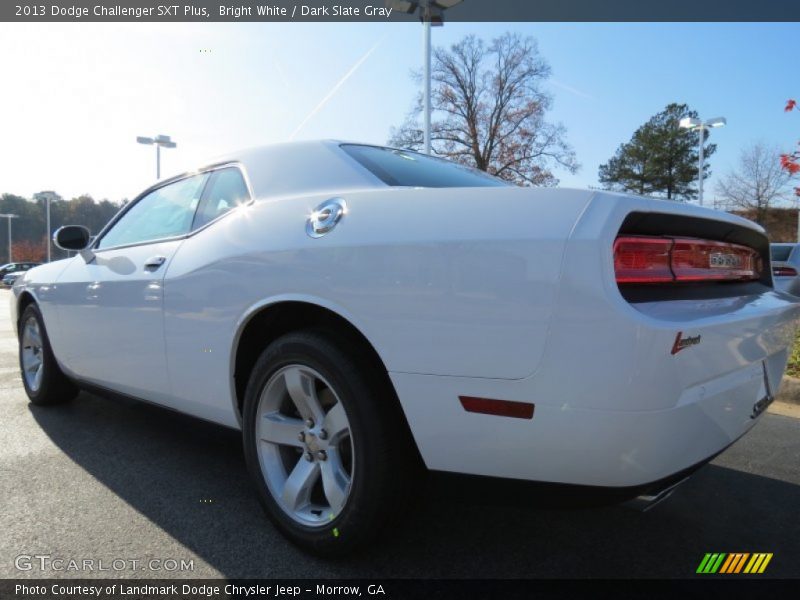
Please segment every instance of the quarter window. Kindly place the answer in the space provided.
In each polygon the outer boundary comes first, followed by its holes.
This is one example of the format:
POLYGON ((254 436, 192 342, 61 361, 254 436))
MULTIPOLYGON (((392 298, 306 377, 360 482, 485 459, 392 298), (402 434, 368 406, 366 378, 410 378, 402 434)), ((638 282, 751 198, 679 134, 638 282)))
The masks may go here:
POLYGON ((210 179, 202 202, 197 212, 192 229, 196 230, 231 210, 247 202, 250 198, 247 186, 238 168, 225 168, 213 172, 210 179))
POLYGON ((128 210, 122 216, 102 238, 97 247, 99 249, 139 243, 182 235, 190 232, 192 224, 204 187, 209 175, 204 173, 159 188, 140 199, 128 210))
POLYGON ((389 186, 426 187, 481 187, 508 186, 508 183, 479 170, 439 158, 410 151, 374 146, 351 144, 342 144, 341 148, 364 167, 389 186))

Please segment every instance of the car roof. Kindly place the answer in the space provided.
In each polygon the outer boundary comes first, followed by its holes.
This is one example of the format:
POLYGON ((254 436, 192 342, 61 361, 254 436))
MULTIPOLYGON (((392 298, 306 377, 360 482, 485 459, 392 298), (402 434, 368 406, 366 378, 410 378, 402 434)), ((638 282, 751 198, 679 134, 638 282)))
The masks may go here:
MULTIPOLYGON (((386 188, 385 184, 339 147, 344 143, 359 143, 337 140, 313 140, 309 141, 287 142, 251 148, 219 156, 207 162, 195 170, 201 170, 228 163, 238 163, 243 166, 254 194, 258 198, 320 193, 348 190, 386 188)), ((175 177, 183 177, 185 173, 175 177)))

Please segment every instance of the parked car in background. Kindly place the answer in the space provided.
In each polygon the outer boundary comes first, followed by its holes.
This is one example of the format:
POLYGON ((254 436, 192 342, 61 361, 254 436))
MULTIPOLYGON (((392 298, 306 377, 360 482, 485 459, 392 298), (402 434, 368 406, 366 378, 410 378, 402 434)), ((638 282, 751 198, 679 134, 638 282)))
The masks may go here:
POLYGON ((2 284, 8 287, 12 287, 17 280, 28 271, 15 271, 5 275, 2 279, 2 284))
POLYGON ((12 262, 0 266, 0 281, 3 281, 6 275, 17 272, 26 271, 32 268, 41 264, 42 263, 36 262, 12 262))
POLYGON ((770 247, 774 286, 778 289, 800 296, 800 244, 796 243, 772 243, 770 247))
MULTIPOLYGON (((29 399, 38 406, 71 400, 81 388, 142 399, 242 431, 245 460, 262 505, 277 527, 298 545, 320 554, 343 555, 381 531, 398 530, 398 512, 424 491, 418 478, 423 468, 470 475, 571 484, 584 495, 607 487, 620 496, 659 499, 756 424, 779 387, 800 315, 800 300, 773 290, 768 240, 761 226, 736 216, 691 205, 603 191, 516 187, 474 169, 415 152, 361 144, 328 141, 285 144, 241 152, 154 185, 125 206, 94 240, 83 226, 62 227, 53 237, 57 246, 80 255, 31 269, 13 288, 12 317, 18 332, 22 380, 29 399)), ((732 502, 733 487, 715 492, 732 502)))

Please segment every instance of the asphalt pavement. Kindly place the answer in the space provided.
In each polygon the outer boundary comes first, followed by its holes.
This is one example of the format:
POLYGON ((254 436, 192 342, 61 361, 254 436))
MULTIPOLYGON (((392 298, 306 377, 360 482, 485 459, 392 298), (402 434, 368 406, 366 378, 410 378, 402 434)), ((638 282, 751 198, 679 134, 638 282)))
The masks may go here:
POLYGON ((331 561, 308 557, 285 541, 264 517, 247 477, 238 433, 141 403, 109 400, 84 393, 68 405, 41 409, 28 404, 18 373, 16 340, 7 316, 8 291, 1 291, 0 302, 0 577, 180 577, 348 578, 692 577, 706 552, 767 552, 775 554, 763 577, 800 577, 800 412, 791 406, 774 406, 753 431, 697 473, 666 501, 644 513, 620 506, 577 509, 531 506, 454 491, 434 483, 407 492, 421 499, 410 514, 392 524, 378 545, 362 555, 331 561), (92 561, 94 571, 69 569, 86 560, 92 561), (171 561, 191 563, 191 570, 179 571, 171 561))

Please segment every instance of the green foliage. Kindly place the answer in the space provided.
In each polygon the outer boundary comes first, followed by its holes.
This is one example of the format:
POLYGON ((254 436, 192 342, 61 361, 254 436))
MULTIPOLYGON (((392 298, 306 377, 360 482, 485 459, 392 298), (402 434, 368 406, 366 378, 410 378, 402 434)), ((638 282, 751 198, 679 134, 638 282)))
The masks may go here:
MULTIPOLYGON (((599 179, 604 188, 670 199, 691 199, 697 196, 698 157, 699 132, 679 128, 679 120, 685 117, 697 117, 697 112, 690 110, 686 104, 672 103, 635 131, 630 141, 621 145, 614 156, 599 168, 599 179)), ((717 148, 713 143, 705 146, 705 157, 711 156, 717 148)), ((710 167, 706 161, 704 168, 704 179, 710 175, 710 167)), ((709 132, 704 131, 704 142, 709 132)))
MULTIPOLYGON (((46 202, 49 196, 51 203, 51 233, 63 225, 85 225, 94 234, 98 233, 107 222, 116 214, 120 206, 107 200, 96 201, 86 194, 70 200, 64 199, 54 192, 45 191, 34 194, 32 200, 11 194, 0 195, 0 213, 19 215, 12 223, 12 239, 14 243, 25 242, 44 246, 46 223, 46 202)), ((7 263, 8 255, 7 224, 0 218, 0 260, 7 263)), ((65 253, 53 246, 51 251, 53 260, 65 257, 65 253)))

